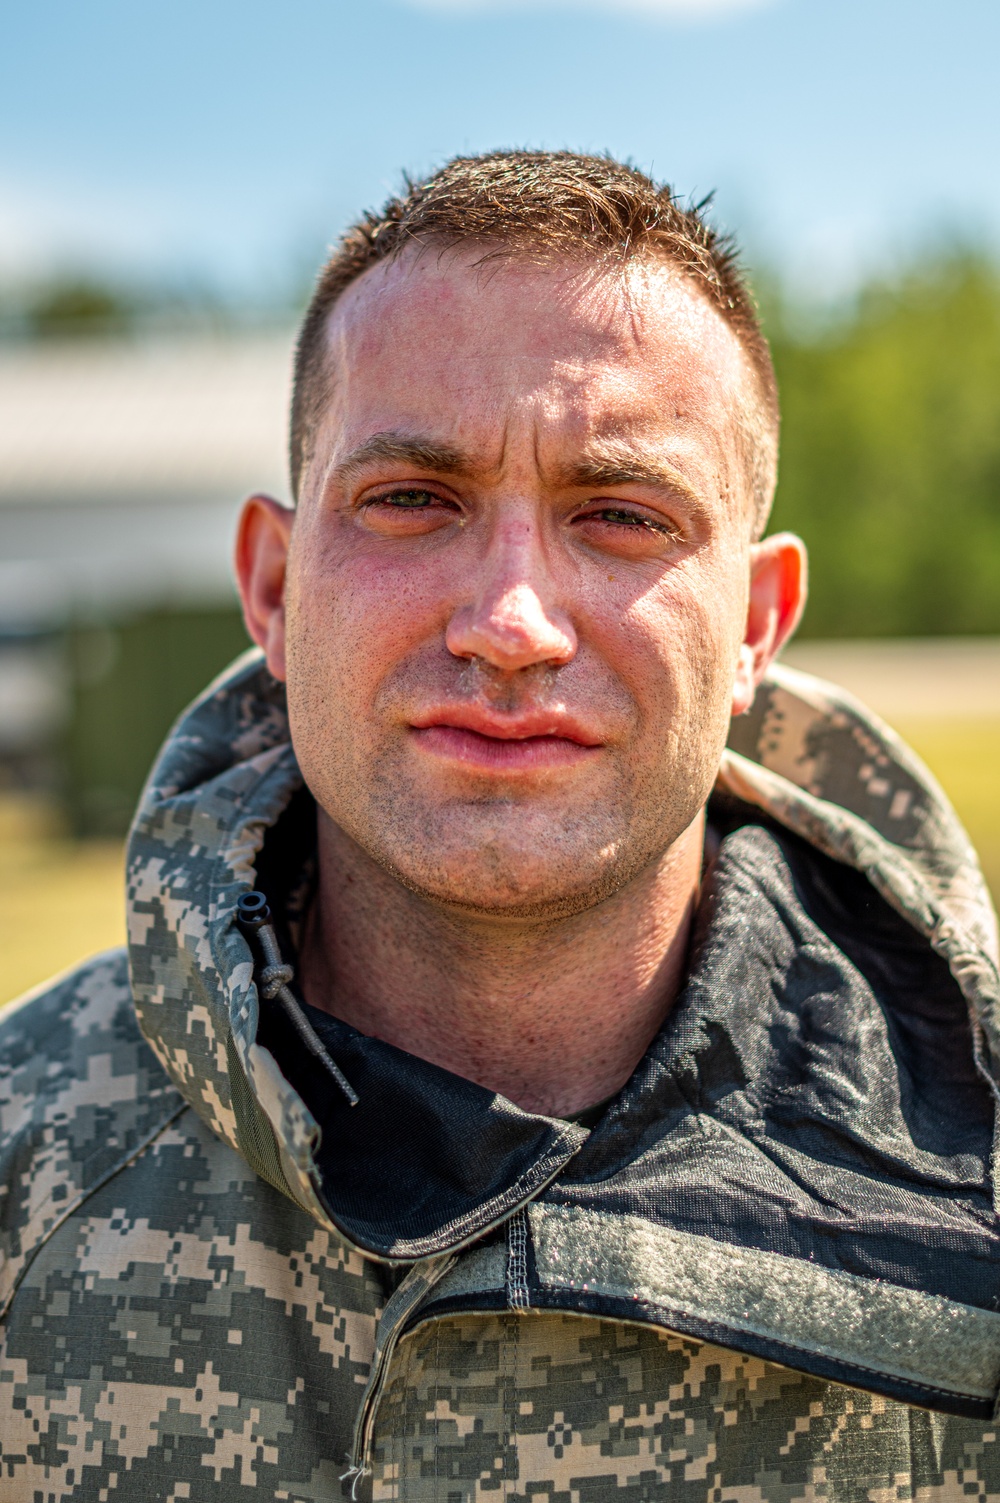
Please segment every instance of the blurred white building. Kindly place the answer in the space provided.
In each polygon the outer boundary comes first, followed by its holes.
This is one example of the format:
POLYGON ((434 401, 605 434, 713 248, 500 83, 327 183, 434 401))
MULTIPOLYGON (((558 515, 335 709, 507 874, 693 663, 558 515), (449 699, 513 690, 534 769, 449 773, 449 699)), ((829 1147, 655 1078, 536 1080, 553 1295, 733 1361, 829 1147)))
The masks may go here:
POLYGON ((229 562, 234 518, 242 497, 255 487, 286 495, 285 441, 292 335, 211 341, 187 338, 126 345, 83 344, 73 347, 21 346, 0 350, 0 628, 25 626, 84 609, 101 611, 125 603, 226 597, 231 591, 229 562))
POLYGON ((0 349, 0 752, 36 742, 62 704, 56 659, 43 635, 73 620, 101 620, 152 607, 215 604, 232 600, 231 554, 235 519, 242 498, 256 488, 287 496, 285 445, 293 335, 289 332, 233 338, 178 337, 123 343, 81 343, 69 346, 23 345, 0 349))

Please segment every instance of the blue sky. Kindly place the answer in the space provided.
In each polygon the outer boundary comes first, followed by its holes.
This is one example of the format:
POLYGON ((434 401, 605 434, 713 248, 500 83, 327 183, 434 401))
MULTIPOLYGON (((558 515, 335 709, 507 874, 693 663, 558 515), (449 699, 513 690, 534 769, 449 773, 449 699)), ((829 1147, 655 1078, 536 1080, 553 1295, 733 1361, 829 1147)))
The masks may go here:
POLYGON ((611 150, 629 156, 687 194, 717 189, 717 217, 748 241, 752 256, 826 292, 951 232, 1000 245, 1000 4, 995 0, 364 0, 33 0, 7 8, 0 60, 0 275, 21 277, 57 266, 102 266, 141 276, 194 276, 237 291, 279 287, 296 266, 305 273, 351 213, 386 196, 404 167, 419 172, 455 152, 512 144, 611 150))

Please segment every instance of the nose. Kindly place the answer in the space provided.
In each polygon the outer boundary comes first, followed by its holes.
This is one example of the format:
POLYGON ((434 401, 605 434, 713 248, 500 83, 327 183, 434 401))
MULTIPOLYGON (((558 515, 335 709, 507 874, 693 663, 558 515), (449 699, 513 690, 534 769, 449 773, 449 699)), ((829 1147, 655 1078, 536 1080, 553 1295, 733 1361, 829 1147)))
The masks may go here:
POLYGON ((540 542, 531 527, 508 528, 491 542, 471 599, 456 608, 446 628, 446 646, 455 657, 479 659, 500 670, 511 672, 537 665, 560 666, 570 661, 577 651, 577 636, 567 612, 556 604, 556 593, 540 542))

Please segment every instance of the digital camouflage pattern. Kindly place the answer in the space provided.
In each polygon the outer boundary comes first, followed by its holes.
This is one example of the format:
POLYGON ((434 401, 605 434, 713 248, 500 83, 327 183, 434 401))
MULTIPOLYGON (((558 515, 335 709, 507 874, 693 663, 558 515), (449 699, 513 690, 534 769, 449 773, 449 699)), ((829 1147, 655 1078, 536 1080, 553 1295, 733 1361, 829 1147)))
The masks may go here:
MULTIPOLYGON (((123 953, 98 957, 2 1015, 0 1045, 0 1503, 190 1500, 387 1498, 455 1503, 482 1497, 581 1503, 615 1498, 703 1503, 1000 1499, 1000 1468, 993 1422, 938 1415, 637 1322, 525 1307, 526 1245, 517 1235, 408 1266, 368 1256, 337 1231, 318 1194, 312 1156, 318 1130, 305 1105, 257 1040, 258 1002, 249 950, 231 920, 237 894, 253 885, 260 845, 299 785, 280 693, 251 653, 213 686, 173 734, 148 786, 129 849, 129 979, 123 953), (500 1308, 434 1309, 433 1298, 476 1260, 493 1263, 500 1308)), ((719 783, 866 874, 948 961, 974 1012, 984 1069, 995 1059, 996 926, 969 843, 928 774, 885 728, 833 688, 778 668, 734 736, 719 783)))
POLYGON ((843 1503, 895 1503, 902 1499, 950 1500, 1000 1497, 1000 1451, 997 1428, 918 1410, 875 1395, 809 1378, 732 1351, 624 1322, 542 1313, 529 1317, 512 1314, 435 1320, 410 1334, 400 1344, 396 1373, 383 1401, 374 1477, 374 1499, 427 1503, 489 1503, 495 1499, 557 1503, 669 1503, 779 1503, 827 1498, 843 1503))
POLYGON ((37 1498, 222 1499, 246 1497, 338 1498, 353 1419, 371 1367, 377 1321, 394 1281, 391 1272, 358 1254, 256 1176, 242 1157, 209 1130, 170 1085, 135 1024, 123 954, 95 961, 4 1021, 16 1094, 4 1100, 5 1129, 12 1109, 35 1112, 10 1184, 26 1193, 16 1213, 29 1225, 33 1167, 51 1144, 52 1177, 38 1189, 41 1219, 3 1267, 20 1280, 0 1347, 0 1500, 33 1503, 37 1498), (43 1068, 55 1034, 61 1042, 61 1072, 43 1068))

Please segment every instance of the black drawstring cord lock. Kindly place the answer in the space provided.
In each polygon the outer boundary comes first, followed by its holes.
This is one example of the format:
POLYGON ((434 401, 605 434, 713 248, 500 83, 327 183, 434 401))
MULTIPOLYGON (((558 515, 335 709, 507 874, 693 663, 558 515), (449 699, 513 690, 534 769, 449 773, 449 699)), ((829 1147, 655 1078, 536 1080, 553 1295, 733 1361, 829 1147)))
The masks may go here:
POLYGON ((256 942, 256 947, 263 964, 256 977, 259 993, 267 1002, 278 1001, 304 1045, 333 1078, 351 1106, 358 1105, 359 1097, 325 1048, 290 989, 294 974, 293 968, 283 961, 272 924, 269 906, 265 895, 257 890, 241 894, 237 904, 237 919, 241 929, 248 939, 256 942))

